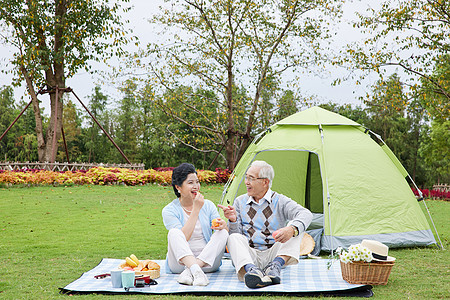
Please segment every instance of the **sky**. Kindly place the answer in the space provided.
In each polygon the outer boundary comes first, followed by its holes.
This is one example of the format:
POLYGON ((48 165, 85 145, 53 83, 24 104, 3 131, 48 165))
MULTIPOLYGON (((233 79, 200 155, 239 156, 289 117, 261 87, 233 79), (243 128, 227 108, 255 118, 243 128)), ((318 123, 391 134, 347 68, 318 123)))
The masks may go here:
MULTIPOLYGON (((370 91, 370 86, 378 79, 376 75, 370 76, 364 81, 362 85, 356 85, 354 80, 348 80, 337 86, 330 86, 333 80, 348 73, 350 71, 337 67, 328 70, 327 74, 324 73, 319 76, 307 75, 301 75, 301 92, 306 95, 315 95, 320 102, 325 102, 332 101, 336 103, 343 104, 361 105, 359 97, 364 95, 370 91)), ((126 26, 132 29, 134 34, 139 38, 141 45, 145 45, 149 42, 155 41, 157 37, 152 31, 152 27, 147 21, 151 14, 158 11, 158 5, 163 4, 163 0, 129 0, 132 7, 131 11, 124 15, 124 19, 128 19, 131 22, 126 26)), ((101 82, 99 76, 90 74, 85 71, 81 71, 66 81, 67 86, 72 88, 81 100, 87 105, 89 96, 91 95, 96 84, 100 84, 102 91, 108 95, 113 99, 118 99, 120 95, 115 86, 108 82, 101 82)), ((354 11, 364 12, 368 6, 375 6, 380 2, 377 0, 356 0, 348 3, 344 7, 344 22, 340 23, 337 38, 337 45, 360 39, 362 36, 358 31, 345 23, 345 21, 350 21, 355 19, 354 11)), ((8 68, 7 60, 12 57, 13 49, 4 45, 0 45, 0 68, 8 68)), ((22 97, 28 102, 29 97, 26 95, 24 87, 20 87, 15 89, 16 102, 22 97)), ((0 86, 11 84, 11 76, 6 74, 0 73, 0 86)), ((104 65, 95 63, 93 68, 107 72, 110 70, 104 65)), ((45 111, 49 113, 48 98, 42 97, 43 106, 46 107, 45 111)), ((132 46, 128 49, 133 52, 136 48, 132 46)))

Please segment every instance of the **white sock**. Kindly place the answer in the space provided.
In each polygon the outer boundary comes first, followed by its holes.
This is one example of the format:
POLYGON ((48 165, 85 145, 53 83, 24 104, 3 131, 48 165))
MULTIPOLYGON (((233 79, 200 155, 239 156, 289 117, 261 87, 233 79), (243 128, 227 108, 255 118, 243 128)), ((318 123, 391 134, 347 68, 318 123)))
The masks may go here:
POLYGON ((191 273, 193 274, 197 271, 201 271, 202 273, 202 271, 199 265, 197 264, 193 264, 190 268, 191 273))

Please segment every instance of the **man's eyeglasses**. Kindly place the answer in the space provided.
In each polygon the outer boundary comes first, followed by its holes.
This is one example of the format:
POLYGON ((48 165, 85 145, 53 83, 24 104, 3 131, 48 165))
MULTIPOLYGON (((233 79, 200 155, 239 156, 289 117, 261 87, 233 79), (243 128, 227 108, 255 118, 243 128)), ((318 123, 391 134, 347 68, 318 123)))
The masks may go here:
POLYGON ((245 181, 247 181, 251 183, 252 182, 259 179, 266 179, 268 178, 263 178, 257 177, 259 178, 245 176, 245 181))

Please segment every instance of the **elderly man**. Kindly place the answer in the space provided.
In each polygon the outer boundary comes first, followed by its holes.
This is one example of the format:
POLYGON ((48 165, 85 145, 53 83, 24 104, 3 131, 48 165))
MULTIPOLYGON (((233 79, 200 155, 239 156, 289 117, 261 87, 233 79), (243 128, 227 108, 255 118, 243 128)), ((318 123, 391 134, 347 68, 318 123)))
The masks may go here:
POLYGON ((274 177, 273 167, 264 161, 254 161, 246 172, 245 179, 247 194, 242 195, 235 199, 233 206, 219 206, 224 212, 224 216, 228 219, 229 228, 228 248, 240 282, 244 280, 247 287, 252 288, 257 288, 280 283, 280 273, 283 265, 290 265, 298 263, 301 239, 312 218, 311 212, 286 196, 277 193, 271 190, 272 181, 274 177))

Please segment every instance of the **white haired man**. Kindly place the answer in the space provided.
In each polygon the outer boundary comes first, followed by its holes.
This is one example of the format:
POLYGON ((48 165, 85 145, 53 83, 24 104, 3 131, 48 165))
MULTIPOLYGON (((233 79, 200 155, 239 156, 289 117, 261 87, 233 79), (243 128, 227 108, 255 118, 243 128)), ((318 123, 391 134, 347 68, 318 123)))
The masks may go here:
POLYGON ((311 222, 312 218, 311 212, 288 197, 271 190, 274 173, 272 166, 264 161, 254 161, 248 169, 245 176, 245 182, 247 193, 236 198, 232 206, 218 205, 224 212, 224 216, 228 219, 229 229, 228 248, 239 279, 244 282, 248 288, 257 288, 281 282, 281 268, 285 265, 298 264, 301 240, 304 232, 311 222))

